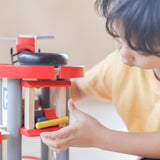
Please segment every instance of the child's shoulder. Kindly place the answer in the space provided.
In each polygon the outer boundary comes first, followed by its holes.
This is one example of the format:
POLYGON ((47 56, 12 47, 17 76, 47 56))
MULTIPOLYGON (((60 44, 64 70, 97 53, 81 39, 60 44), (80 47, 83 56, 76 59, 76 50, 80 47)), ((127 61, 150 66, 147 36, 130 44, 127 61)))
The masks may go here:
POLYGON ((109 62, 107 63, 111 62, 110 63, 116 62, 120 62, 121 64, 121 56, 119 51, 117 50, 114 51, 107 55, 105 59, 104 60, 109 62))
POLYGON ((119 66, 117 67, 123 66, 127 66, 123 64, 121 60, 121 56, 119 51, 117 50, 116 50, 107 55, 105 59, 103 60, 106 65, 109 65, 113 67, 119 66))

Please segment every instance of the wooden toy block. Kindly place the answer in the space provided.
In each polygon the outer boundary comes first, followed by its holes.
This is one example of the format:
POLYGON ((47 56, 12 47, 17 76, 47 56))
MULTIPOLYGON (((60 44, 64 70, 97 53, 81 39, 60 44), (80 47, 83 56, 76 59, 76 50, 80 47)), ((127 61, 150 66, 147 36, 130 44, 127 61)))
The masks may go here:
POLYGON ((9 78, 27 79, 54 79, 55 75, 59 74, 58 78, 61 79, 78 78, 83 77, 84 75, 84 67, 78 67, 72 66, 74 67, 68 66, 59 66, 59 73, 56 69, 56 73, 54 73, 54 66, 33 66, 25 65, 27 66, 19 65, 1 64, 0 65, 0 77, 9 78))
POLYGON ((69 118, 67 117, 64 117, 56 119, 40 122, 38 123, 36 123, 36 128, 38 129, 45 128, 58 125, 61 124, 67 123, 69 120, 69 118))
MULTIPOLYGON (((58 117, 59 118, 67 116, 66 115, 66 88, 64 87, 57 87, 56 90, 56 114, 58 117)), ((59 126, 63 127, 66 126, 64 125, 66 124, 63 124, 59 126)))
POLYGON ((34 113, 35 115, 34 110, 34 105, 35 107, 34 100, 34 88, 25 88, 25 111, 24 116, 25 120, 24 123, 24 127, 27 129, 34 129, 35 120, 34 113))
POLYGON ((61 66, 57 67, 59 68, 59 74, 58 78, 61 79, 76 78, 84 77, 84 67, 82 66, 76 66, 78 67, 72 66, 61 66))
MULTIPOLYGON (((40 105, 40 99, 38 95, 35 95, 34 100, 35 107, 34 107, 36 111, 39 109, 40 105)), ((22 113, 24 113, 25 101, 23 97, 22 102, 22 113)))
POLYGON ((22 88, 23 87, 27 87, 32 88, 33 87, 37 88, 44 87, 70 87, 71 86, 71 82, 69 81, 64 81, 60 80, 56 81, 49 81, 51 80, 47 81, 23 81, 25 80, 21 81, 22 88))
POLYGON ((36 51, 35 50, 35 40, 34 36, 28 37, 27 38, 25 37, 17 36, 16 43, 16 51, 19 52, 20 52, 20 51, 25 49, 26 50, 30 50, 32 52, 36 51))
POLYGON ((7 64, 5 65, 1 64, 0 67, 0 77, 15 78, 20 79, 24 78, 22 79, 54 79, 54 66, 25 66, 13 65, 7 64))
POLYGON ((40 118, 36 118, 36 123, 46 121, 50 120, 47 118, 49 117, 38 117, 40 118))
POLYGON ((42 108, 43 114, 43 115, 49 119, 49 120, 54 119, 58 118, 57 117, 55 114, 55 111, 52 109, 48 108, 44 108, 43 110, 42 108))
POLYGON ((35 119, 38 118, 43 117, 43 111, 41 110, 36 110, 35 113, 35 119))
POLYGON ((11 138, 11 135, 9 133, 2 129, 0 129, 1 135, 1 140, 7 140, 11 138))
POLYGON ((51 127, 42 129, 32 129, 28 130, 25 128, 24 127, 20 129, 20 133, 25 136, 30 137, 35 137, 40 136, 40 133, 45 132, 50 132, 55 131, 61 129, 61 127, 53 126, 55 127, 51 127))

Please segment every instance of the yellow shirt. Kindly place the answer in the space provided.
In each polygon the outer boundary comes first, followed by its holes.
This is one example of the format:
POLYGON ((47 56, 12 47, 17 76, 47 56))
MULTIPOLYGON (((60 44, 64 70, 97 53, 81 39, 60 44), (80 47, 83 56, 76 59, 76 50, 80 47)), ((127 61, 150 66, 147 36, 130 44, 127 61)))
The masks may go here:
POLYGON ((115 51, 108 56, 98 64, 88 71, 86 73, 84 78, 79 80, 79 84, 81 89, 87 94, 92 96, 98 99, 109 100, 113 102, 115 106, 117 111, 127 126, 129 131, 135 132, 154 131, 160 130, 160 81, 157 80, 152 70, 146 70, 135 67, 129 67, 121 62, 121 58, 119 52, 115 51))

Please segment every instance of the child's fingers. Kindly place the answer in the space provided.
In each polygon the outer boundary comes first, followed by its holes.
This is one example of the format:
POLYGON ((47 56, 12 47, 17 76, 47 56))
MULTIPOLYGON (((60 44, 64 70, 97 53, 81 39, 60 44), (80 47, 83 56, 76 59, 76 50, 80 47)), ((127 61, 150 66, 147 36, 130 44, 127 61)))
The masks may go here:
POLYGON ((47 146, 52 147, 52 143, 53 139, 52 142, 50 139, 43 137, 41 137, 42 142, 47 145, 47 146))
POLYGON ((44 137, 48 139, 57 139, 55 138, 61 139, 67 137, 71 134, 72 134, 72 126, 69 126, 65 127, 57 131, 49 132, 44 132, 39 135, 42 137, 44 137))
POLYGON ((82 118, 85 114, 85 113, 76 108, 72 99, 69 99, 68 103, 68 107, 70 112, 74 117, 78 119, 82 119, 82 118))
POLYGON ((43 137, 47 139, 53 139, 58 138, 59 133, 58 135, 59 131, 55 131, 53 132, 44 132, 40 134, 40 137, 43 138, 43 137))
POLYGON ((51 139, 53 140, 43 137, 42 139, 43 143, 44 143, 50 148, 56 152, 59 153, 65 150, 69 147, 68 144, 69 144, 69 140, 70 138, 69 137, 62 139, 51 139))
POLYGON ((56 139, 52 141, 54 143, 51 144, 52 148, 57 149, 63 148, 63 146, 69 147, 70 142, 71 138, 69 137, 67 137, 63 139, 56 139))

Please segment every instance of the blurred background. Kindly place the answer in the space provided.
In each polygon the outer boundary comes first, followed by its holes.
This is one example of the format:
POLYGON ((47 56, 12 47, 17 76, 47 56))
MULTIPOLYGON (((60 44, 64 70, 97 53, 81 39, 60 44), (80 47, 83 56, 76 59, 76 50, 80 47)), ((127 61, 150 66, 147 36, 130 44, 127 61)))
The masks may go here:
MULTIPOLYGON (((88 69, 101 60, 108 54, 114 50, 114 44, 112 38, 105 32, 105 19, 95 14, 94 5, 95 0, 13 0, 2 1, 0 8, 0 37, 15 37, 20 34, 38 35, 39 34, 54 34, 56 38, 53 40, 36 40, 36 50, 40 47, 42 52, 47 52, 66 53, 69 57, 69 64, 74 65, 84 65, 86 70, 88 69)), ((87 112, 95 117, 102 123, 108 127, 120 130, 126 130, 124 125, 113 106, 110 102, 99 102, 90 98, 89 98, 82 101, 76 102, 76 105, 86 112, 87 112)), ((116 153, 91 148, 87 149, 77 148, 70 148, 70 160, 90 160, 88 159, 97 160, 97 159, 104 160, 115 160, 134 159, 137 157, 116 153)), ((40 156, 40 142, 39 138, 31 138, 23 137, 23 146, 22 148, 23 154, 27 155, 40 156)), ((10 58, 10 48, 13 47, 15 53, 15 43, 4 42, 0 41, 0 63, 11 63, 10 58)), ((71 123, 74 119, 71 115, 71 123)))
MULTIPOLYGON (((31 35, 44 34, 54 34, 56 38, 53 40, 36 40, 36 47, 41 49, 42 51, 51 52, 60 52, 67 53, 69 57, 69 63, 77 65, 85 65, 87 69, 103 58, 109 52, 113 51, 114 47, 112 39, 107 34, 105 31, 105 23, 104 18, 96 15, 94 8, 94 4, 95 0, 82 1, 76 0, 37 0, 15 0, 13 1, 9 0, 1 2, 0 11, 0 37, 15 37, 20 34, 27 34, 31 35)), ((13 43, 0 42, 0 63, 10 63, 10 56, 9 51, 10 47, 15 47, 15 44, 13 43)))

